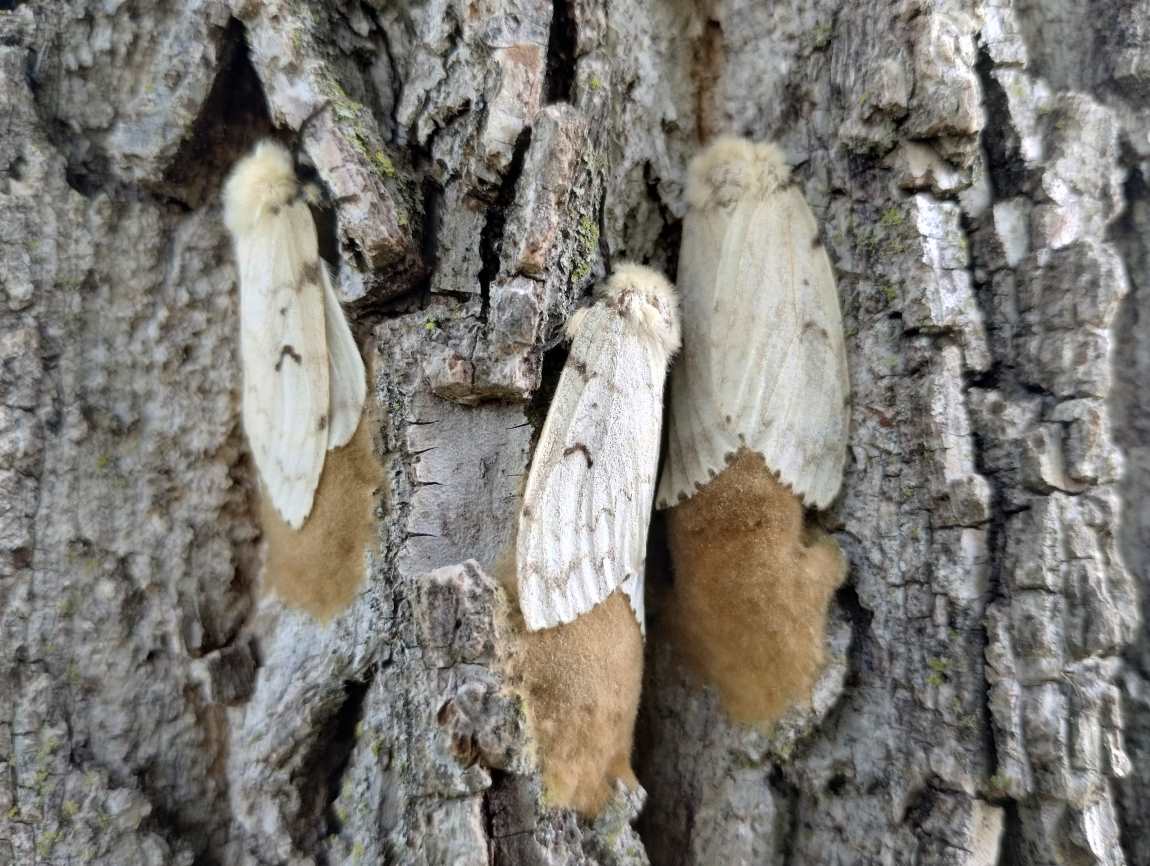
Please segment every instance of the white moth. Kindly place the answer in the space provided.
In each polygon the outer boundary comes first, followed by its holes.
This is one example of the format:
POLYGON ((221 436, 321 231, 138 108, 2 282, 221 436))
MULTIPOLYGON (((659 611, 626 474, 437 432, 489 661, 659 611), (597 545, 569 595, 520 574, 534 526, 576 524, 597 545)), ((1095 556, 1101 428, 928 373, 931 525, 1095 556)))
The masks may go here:
POLYGON ((664 384, 668 362, 679 347, 678 303, 673 287, 658 273, 636 264, 623 264, 597 289, 597 303, 573 316, 567 331, 573 342, 533 458, 519 520, 517 551, 519 602, 529 631, 567 623, 605 599, 621 586, 642 629, 644 623, 643 580, 647 536, 659 456, 664 384))
POLYGON ((725 468, 741 447, 757 453, 808 506, 825 507, 836 495, 841 483, 846 451, 849 387, 839 301, 831 268, 813 216, 776 147, 728 137, 717 140, 692 160, 687 185, 688 211, 684 221, 679 264, 684 324, 684 354, 672 374, 667 463, 658 490, 658 506, 665 509, 689 497, 725 468))
POLYGON ((365 367, 318 251, 317 232, 307 204, 315 191, 299 183, 289 151, 276 141, 264 140, 234 167, 224 188, 224 220, 234 242, 240 281, 241 333, 240 343, 243 372, 243 423, 265 491, 283 520, 294 529, 300 528, 309 516, 327 450, 345 445, 356 431, 366 396, 365 367))

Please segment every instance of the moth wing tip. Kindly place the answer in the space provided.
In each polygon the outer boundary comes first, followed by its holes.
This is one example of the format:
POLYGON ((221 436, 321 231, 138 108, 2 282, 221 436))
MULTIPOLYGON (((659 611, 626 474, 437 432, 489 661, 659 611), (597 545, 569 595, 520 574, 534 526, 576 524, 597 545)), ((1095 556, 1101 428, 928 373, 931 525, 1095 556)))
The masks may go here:
POLYGON ((529 632, 537 632, 565 624, 573 619, 573 616, 564 618, 562 614, 551 612, 547 612, 536 606, 520 604, 526 627, 529 632))
POLYGON ((273 497, 273 504, 278 515, 289 528, 296 531, 300 530, 303 526, 310 512, 310 503, 306 512, 293 504, 279 503, 273 497))
POLYGON ((777 476, 778 480, 800 499, 805 507, 823 511, 835 500, 842 485, 842 470, 838 471, 833 481, 824 483, 818 476, 818 470, 794 473, 783 468, 786 464, 784 460, 774 459, 774 455, 770 457, 760 451, 755 451, 763 457, 766 467, 777 476))
POLYGON ((318 472, 314 483, 306 483, 301 480, 294 481, 281 477, 278 482, 268 482, 264 476, 263 489, 279 518, 293 530, 301 529, 309 517, 314 504, 315 491, 318 484, 318 472))

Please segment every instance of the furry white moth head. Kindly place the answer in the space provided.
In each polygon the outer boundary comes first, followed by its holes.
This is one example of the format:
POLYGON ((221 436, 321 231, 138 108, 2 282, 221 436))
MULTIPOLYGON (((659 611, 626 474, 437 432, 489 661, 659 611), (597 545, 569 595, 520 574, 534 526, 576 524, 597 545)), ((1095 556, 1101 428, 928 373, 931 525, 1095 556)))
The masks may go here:
POLYGON ((764 198, 790 182, 791 171, 778 147, 769 143, 757 143, 733 136, 724 136, 717 139, 693 159, 688 170, 687 197, 690 206, 698 209, 726 208, 747 197, 764 198))
POLYGON ((287 148, 275 140, 266 139, 259 142, 250 154, 237 163, 224 186, 224 223, 234 237, 251 233, 266 216, 274 216, 284 207, 306 195, 298 180, 291 155, 287 148))
POLYGON ((640 334, 652 338, 662 349, 669 358, 677 352, 681 344, 678 298, 674 288, 664 276, 653 269, 634 263, 624 262, 616 266, 610 277, 597 288, 596 296, 630 321, 640 334))

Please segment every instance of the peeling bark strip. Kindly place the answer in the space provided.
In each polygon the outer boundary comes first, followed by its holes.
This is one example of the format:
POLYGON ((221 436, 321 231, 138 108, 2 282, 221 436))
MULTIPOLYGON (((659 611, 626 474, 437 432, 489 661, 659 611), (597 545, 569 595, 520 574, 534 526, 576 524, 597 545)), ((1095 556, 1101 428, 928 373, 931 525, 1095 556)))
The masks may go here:
MULTIPOLYGON (((511 0, 313 4, 239 0, 154 4, 31 0, 0 14, 0 606, 0 863, 111 866, 328 864, 895 864, 1059 866, 1150 866, 1150 633, 1137 627, 1136 586, 1150 568, 1150 331, 1150 226, 1145 105, 1150 69, 1142 0, 1085 3, 762 0, 511 0), (727 131, 780 142, 817 217, 840 284, 854 394, 849 477, 830 521, 852 565, 829 626, 828 663, 811 704, 765 735, 738 727, 674 663, 666 625, 653 615, 635 755, 643 793, 619 794, 596 823, 546 806, 519 702, 510 697, 500 566, 511 548, 520 487, 563 353, 542 354, 611 257, 646 261, 674 273, 685 166, 700 140, 727 131), (389 478, 368 577, 347 611, 325 626, 262 596, 252 469, 236 416, 238 304, 230 250, 214 200, 227 167, 260 136, 292 129, 327 101, 302 143, 337 204, 341 298, 372 312, 378 448, 389 478), (424 212, 424 184, 444 190, 436 218, 424 212), (503 223, 483 240, 494 189, 503 223)), ((646 571, 654 603, 669 578, 657 543, 646 571)))

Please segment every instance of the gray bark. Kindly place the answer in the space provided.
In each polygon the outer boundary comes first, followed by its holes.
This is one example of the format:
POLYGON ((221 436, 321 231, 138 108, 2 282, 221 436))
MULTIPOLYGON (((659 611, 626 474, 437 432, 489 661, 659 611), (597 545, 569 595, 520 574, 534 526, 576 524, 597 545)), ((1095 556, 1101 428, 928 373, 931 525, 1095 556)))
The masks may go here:
POLYGON ((29 0, 0 7, 0 864, 857 864, 1150 864, 1150 644, 1136 590, 1150 569, 1150 113, 1150 5, 1142 0, 714 0, 389 0, 306 3, 301 0, 29 0), (714 696, 677 671, 657 613, 669 579, 657 520, 650 561, 647 666, 634 763, 646 793, 623 790, 596 821, 544 806, 523 708, 504 680, 503 591, 491 577, 513 535, 519 488, 562 352, 544 353, 580 297, 623 256, 674 271, 685 165, 700 140, 725 130, 780 141, 822 223, 844 303, 853 390, 851 458, 843 494, 827 518, 852 562, 828 632, 831 659, 809 710, 795 711, 768 736, 727 723, 714 696), (376 553, 357 601, 326 625, 260 594, 256 484, 238 420, 237 287, 217 196, 228 167, 260 134, 294 129, 326 102, 301 141, 336 202, 340 290, 372 360, 377 450, 387 472, 376 553))

